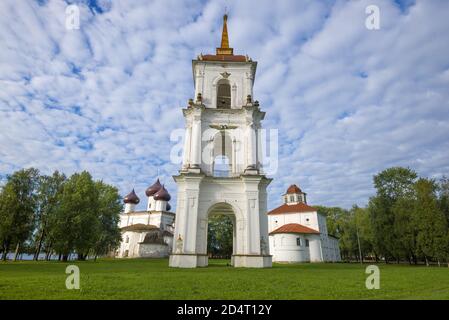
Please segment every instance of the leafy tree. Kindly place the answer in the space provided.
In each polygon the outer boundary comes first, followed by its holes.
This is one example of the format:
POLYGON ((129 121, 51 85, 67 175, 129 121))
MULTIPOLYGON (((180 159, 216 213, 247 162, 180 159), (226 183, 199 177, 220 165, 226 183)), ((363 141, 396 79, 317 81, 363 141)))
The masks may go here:
POLYGON ((215 215, 209 218, 208 231, 208 252, 214 256, 231 256, 233 251, 233 223, 231 218, 227 215, 215 215))
POLYGON ((32 233, 34 225, 34 214, 37 204, 35 191, 38 185, 39 170, 32 168, 17 171, 7 177, 7 181, 1 192, 0 199, 0 240, 2 244, 3 260, 6 260, 6 256, 13 244, 17 245, 14 260, 17 258, 20 247, 25 241, 29 239, 32 233))
POLYGON ((355 216, 353 212, 347 212, 346 216, 342 216, 338 222, 340 233, 340 242, 339 240, 341 254, 343 259, 350 261, 354 259, 358 260, 359 258, 358 250, 357 233, 356 225, 355 220, 355 216))
POLYGON ((51 238, 47 236, 51 232, 50 226, 50 222, 53 215, 55 215, 59 207, 59 202, 63 187, 63 185, 66 179, 65 175, 56 171, 50 176, 41 176, 40 178, 37 196, 38 203, 36 215, 37 223, 37 227, 35 240, 36 244, 36 249, 34 255, 34 260, 38 260, 43 244, 46 243, 46 247, 48 251, 51 251, 51 241, 44 241, 51 238))
POLYGON ((374 237, 374 247, 375 251, 384 256, 387 263, 389 258, 394 258, 399 261, 401 254, 401 249, 396 240, 395 231, 395 216, 393 208, 398 200, 405 197, 410 197, 414 191, 413 187, 417 177, 416 172, 408 168, 394 167, 385 170, 374 176, 374 185, 376 189, 376 195, 370 199, 368 207, 370 214, 374 237))
POLYGON ((327 229, 329 234, 339 237, 341 236, 341 232, 343 231, 342 226, 342 221, 348 214, 348 210, 342 208, 336 207, 314 206, 318 211, 318 212, 326 217, 327 229))
POLYGON ((421 178, 415 185, 416 193, 415 215, 419 216, 420 220, 417 238, 417 243, 419 248, 425 256, 426 263, 428 266, 428 257, 435 257, 439 264, 442 259, 447 259, 448 245, 448 228, 446 219, 443 212, 439 209, 436 192, 437 188, 435 181, 421 178))
POLYGON ((65 262, 71 252, 76 251, 79 259, 84 260, 90 250, 97 242, 99 237, 96 232, 100 229, 100 223, 97 213, 99 194, 91 175, 84 170, 82 173, 75 173, 68 179, 64 185, 60 200, 60 204, 52 223, 52 237, 54 241, 54 249, 61 254, 65 262))
POLYGON ((443 176, 440 180, 438 184, 438 202, 440 209, 443 213, 444 214, 449 226, 449 178, 445 176, 443 176))
POLYGON ((414 262, 416 265, 420 252, 417 246, 417 236, 419 223, 422 223, 417 216, 415 209, 416 201, 413 197, 404 197, 397 200, 392 209, 395 216, 393 228, 396 240, 396 249, 399 255, 408 259, 410 263, 414 262))
POLYGON ((95 183, 95 186, 98 192, 98 200, 97 215, 100 221, 99 228, 97 232, 98 238, 93 248, 95 257, 108 253, 117 248, 121 240, 121 233, 118 225, 120 218, 120 213, 123 208, 120 195, 117 188, 103 183, 104 182, 100 181, 95 183))
POLYGON ((354 218, 357 240, 357 247, 360 243, 360 248, 362 255, 362 261, 363 263, 363 258, 372 254, 374 255, 377 261, 377 255, 374 249, 374 234, 369 213, 369 212, 366 208, 362 208, 354 205, 350 212, 354 214, 354 218))

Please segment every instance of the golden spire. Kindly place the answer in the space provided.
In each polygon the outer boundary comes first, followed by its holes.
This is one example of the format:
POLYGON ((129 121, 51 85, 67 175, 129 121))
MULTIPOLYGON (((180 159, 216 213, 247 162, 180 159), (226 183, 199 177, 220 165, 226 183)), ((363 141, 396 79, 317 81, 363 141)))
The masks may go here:
POLYGON ((223 17, 223 26, 221 43, 221 47, 216 49, 216 54, 219 55, 233 55, 233 48, 230 48, 229 45, 229 41, 227 27, 227 19, 228 17, 226 13, 223 17))

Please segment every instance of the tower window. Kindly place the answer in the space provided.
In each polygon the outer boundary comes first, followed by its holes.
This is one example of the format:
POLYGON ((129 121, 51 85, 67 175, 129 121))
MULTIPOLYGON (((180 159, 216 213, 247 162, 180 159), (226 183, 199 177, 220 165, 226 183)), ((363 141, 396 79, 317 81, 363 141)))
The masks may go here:
POLYGON ((296 240, 297 246, 301 246, 301 238, 297 237, 299 238, 296 238, 296 240))
POLYGON ((217 108, 228 109, 232 108, 231 107, 231 88, 228 82, 226 81, 227 82, 222 82, 218 84, 217 97, 217 108))

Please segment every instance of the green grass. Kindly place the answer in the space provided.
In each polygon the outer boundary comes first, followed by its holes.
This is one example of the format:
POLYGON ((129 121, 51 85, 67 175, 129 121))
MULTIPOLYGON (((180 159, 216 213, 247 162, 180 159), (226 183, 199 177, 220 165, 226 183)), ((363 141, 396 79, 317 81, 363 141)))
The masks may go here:
POLYGON ((365 267, 356 264, 276 264, 270 269, 248 269, 227 267, 225 260, 211 260, 209 268, 185 269, 168 268, 168 259, 150 259, 106 260, 64 263, 60 262, 0 262, 0 299, 449 299, 449 267, 431 267, 400 265, 380 265, 380 290, 366 290, 365 285, 366 276, 365 267), (66 290, 65 285, 66 276, 65 269, 69 263, 79 266, 81 274, 81 290, 66 290))

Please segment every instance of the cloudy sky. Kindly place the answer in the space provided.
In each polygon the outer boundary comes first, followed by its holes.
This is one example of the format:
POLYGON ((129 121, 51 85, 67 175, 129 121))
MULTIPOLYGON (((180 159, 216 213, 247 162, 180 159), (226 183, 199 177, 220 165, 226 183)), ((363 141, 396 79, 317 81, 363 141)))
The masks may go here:
POLYGON ((170 132, 184 125, 181 109, 193 95, 191 60, 201 53, 212 53, 219 44, 224 7, 228 7, 230 43, 236 54, 247 54, 258 62, 255 96, 266 113, 265 128, 279 129, 279 168, 269 189, 269 209, 280 204, 280 194, 292 183, 298 184, 307 192, 310 204, 350 207, 354 203, 364 205, 373 193, 372 176, 381 170, 393 166, 410 166, 423 176, 438 177, 449 172, 449 0, 436 0, 260 1, 146 1, 125 0, 121 1, 1 0, 0 6, 0 179, 17 169, 34 166, 46 174, 58 169, 68 174, 82 170, 89 170, 94 177, 116 185, 124 195, 134 186, 143 201, 145 188, 159 175, 175 198, 176 186, 171 176, 177 173, 179 166, 170 162, 170 132), (65 24, 67 3, 76 3, 80 10, 80 30, 67 30, 65 24), (380 30, 368 30, 365 25, 367 5, 377 5, 380 10, 380 30))

